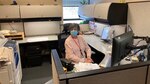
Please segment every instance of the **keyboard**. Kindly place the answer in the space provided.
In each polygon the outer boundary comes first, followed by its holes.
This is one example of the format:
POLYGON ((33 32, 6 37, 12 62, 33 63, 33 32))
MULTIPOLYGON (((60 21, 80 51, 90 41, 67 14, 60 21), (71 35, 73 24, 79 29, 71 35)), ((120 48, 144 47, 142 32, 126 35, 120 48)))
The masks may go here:
POLYGON ((94 34, 94 32, 88 31, 84 32, 83 34, 87 35, 94 34))

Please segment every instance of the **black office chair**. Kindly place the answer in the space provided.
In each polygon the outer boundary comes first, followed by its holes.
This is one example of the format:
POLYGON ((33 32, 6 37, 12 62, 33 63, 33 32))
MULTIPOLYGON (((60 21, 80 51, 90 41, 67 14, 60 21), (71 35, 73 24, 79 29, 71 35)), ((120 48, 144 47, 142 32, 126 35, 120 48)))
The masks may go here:
MULTIPOLYGON (((68 24, 64 24, 64 28, 62 33, 58 35, 58 49, 59 55, 61 59, 63 66, 67 68, 68 70, 72 70, 73 69, 73 65, 70 63, 72 62, 66 59, 65 58, 65 46, 64 46, 66 38, 70 35, 69 27, 70 23, 66 23, 68 24)), ((98 51, 92 47, 90 46, 92 51, 96 52, 92 54, 91 58, 93 59, 94 63, 95 63, 99 64, 102 60, 104 58, 104 54, 98 51)))
POLYGON ((63 25, 64 29, 63 28, 62 34, 61 32, 58 36, 58 48, 59 54, 61 58, 65 58, 65 46, 64 46, 66 38, 70 35, 69 26, 71 23, 67 23, 63 25))
POLYGON ((58 35, 58 46, 59 54, 61 58, 65 58, 65 46, 64 46, 66 38, 70 35, 69 34, 63 33, 62 33, 58 35))
MULTIPOLYGON (((63 32, 58 35, 58 49, 60 53, 61 57, 61 58, 65 58, 65 46, 64 46, 66 38, 70 35, 70 29, 69 28, 70 24, 73 24, 71 23, 67 23, 63 25, 64 27, 63 31, 61 31, 63 32)), ((77 23, 78 27, 80 26, 78 25, 77 23)))
POLYGON ((62 34, 61 32, 58 36, 58 53, 61 59, 61 60, 63 67, 67 68, 68 71, 71 71, 73 68, 73 64, 70 63, 72 62, 66 59, 65 58, 65 45, 64 47, 65 41, 70 34, 69 27, 70 23, 66 23, 68 24, 64 24, 64 28, 62 32, 62 34))

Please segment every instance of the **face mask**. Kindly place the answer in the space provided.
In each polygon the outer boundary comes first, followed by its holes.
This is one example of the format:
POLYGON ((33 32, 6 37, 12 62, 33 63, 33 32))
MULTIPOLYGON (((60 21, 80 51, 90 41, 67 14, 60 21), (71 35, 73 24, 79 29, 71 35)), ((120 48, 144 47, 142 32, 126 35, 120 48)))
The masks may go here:
POLYGON ((73 30, 69 33, 74 37, 76 37, 78 35, 78 31, 77 30, 73 30))

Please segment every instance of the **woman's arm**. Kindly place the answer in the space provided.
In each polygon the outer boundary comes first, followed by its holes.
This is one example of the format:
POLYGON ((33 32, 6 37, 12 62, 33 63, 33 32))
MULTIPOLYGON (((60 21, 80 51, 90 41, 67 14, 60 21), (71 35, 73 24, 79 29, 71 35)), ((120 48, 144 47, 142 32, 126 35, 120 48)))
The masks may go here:
POLYGON ((73 47, 72 49, 66 41, 65 43, 66 55, 66 59, 70 60, 76 63, 80 62, 84 62, 85 61, 84 58, 80 58, 74 54, 73 49, 72 51, 73 47))
POLYGON ((82 39, 86 49, 85 49, 87 57, 87 58, 91 58, 91 49, 87 43, 86 43, 84 39, 82 39))

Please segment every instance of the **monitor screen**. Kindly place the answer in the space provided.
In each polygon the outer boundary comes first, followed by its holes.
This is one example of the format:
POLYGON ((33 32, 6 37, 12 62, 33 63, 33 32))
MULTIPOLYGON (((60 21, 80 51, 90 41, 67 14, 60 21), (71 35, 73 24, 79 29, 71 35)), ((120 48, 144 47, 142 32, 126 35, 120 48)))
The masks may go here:
POLYGON ((109 37, 110 27, 108 26, 106 27, 104 27, 102 33, 101 38, 102 40, 106 40, 106 41, 110 40, 109 37))
POLYGON ((101 36, 102 34, 103 28, 105 28, 105 27, 110 25, 102 23, 95 22, 96 28, 96 30, 94 34, 98 36, 101 36))
POLYGON ((95 32, 96 27, 95 22, 91 21, 89 21, 89 28, 90 26, 89 30, 92 32, 95 32))
POLYGON ((112 53, 112 60, 111 65, 113 66, 117 64, 118 65, 121 60, 129 54, 130 50, 130 49, 126 47, 133 44, 133 35, 134 35, 132 31, 129 32, 125 33, 120 35, 113 38, 112 53))

